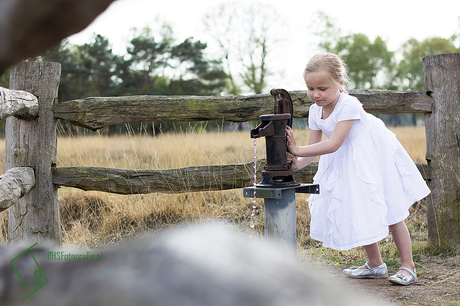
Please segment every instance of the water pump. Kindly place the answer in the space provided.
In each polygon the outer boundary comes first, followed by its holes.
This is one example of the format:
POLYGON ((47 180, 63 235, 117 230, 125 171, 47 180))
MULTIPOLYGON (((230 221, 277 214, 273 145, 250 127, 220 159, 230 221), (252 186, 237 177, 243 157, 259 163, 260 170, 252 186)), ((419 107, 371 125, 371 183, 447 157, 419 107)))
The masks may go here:
POLYGON ((296 183, 292 175, 291 164, 286 161, 287 144, 285 128, 288 126, 292 127, 293 117, 293 105, 292 100, 288 92, 283 89, 272 89, 270 93, 274 98, 275 103, 274 110, 274 114, 261 115, 259 118, 261 122, 257 127, 251 130, 251 138, 265 137, 266 141, 266 146, 267 162, 262 172, 263 181, 255 186, 259 187, 282 187, 297 186, 301 184, 296 183), (280 97, 279 101, 276 97, 280 97))
POLYGON ((270 93, 274 98, 275 103, 274 114, 262 115, 260 117, 261 123, 255 128, 251 130, 251 138, 266 137, 266 146, 267 162, 262 172, 263 181, 251 187, 244 187, 244 197, 249 198, 264 198, 264 227, 265 237, 271 238, 279 241, 283 244, 288 246, 287 249, 291 250, 294 256, 296 252, 296 214, 295 193, 319 193, 319 185, 315 184, 310 184, 296 183, 293 177, 291 164, 286 161, 287 141, 285 129, 288 126, 292 127, 293 117, 293 105, 292 100, 288 92, 283 89, 272 89, 270 93), (280 99, 276 100, 279 95, 280 99))

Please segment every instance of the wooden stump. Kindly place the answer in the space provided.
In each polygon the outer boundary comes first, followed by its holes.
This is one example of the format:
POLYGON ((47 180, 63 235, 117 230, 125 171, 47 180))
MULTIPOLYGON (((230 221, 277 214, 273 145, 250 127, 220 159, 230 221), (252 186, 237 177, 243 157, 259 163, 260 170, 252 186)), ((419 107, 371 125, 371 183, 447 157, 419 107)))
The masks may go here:
POLYGON ((428 237, 431 245, 446 247, 455 247, 460 245, 460 118, 460 53, 436 55, 423 58, 425 81, 425 90, 433 100, 432 113, 426 113, 426 131, 427 147, 426 158, 431 169, 431 179, 430 183, 431 195, 427 198, 428 214, 428 237))
POLYGON ((52 240, 57 243, 61 244, 61 234, 59 208, 56 189, 52 181, 52 169, 56 164, 56 121, 52 109, 57 100, 59 82, 60 78, 60 63, 26 62, 12 67, 10 78, 10 88, 29 92, 38 97, 39 107, 38 117, 33 120, 23 120, 12 117, 6 119, 6 170, 15 167, 32 167, 35 171, 35 186, 13 206, 9 208, 8 237, 9 242, 18 242, 24 240, 39 242, 46 240, 52 240))

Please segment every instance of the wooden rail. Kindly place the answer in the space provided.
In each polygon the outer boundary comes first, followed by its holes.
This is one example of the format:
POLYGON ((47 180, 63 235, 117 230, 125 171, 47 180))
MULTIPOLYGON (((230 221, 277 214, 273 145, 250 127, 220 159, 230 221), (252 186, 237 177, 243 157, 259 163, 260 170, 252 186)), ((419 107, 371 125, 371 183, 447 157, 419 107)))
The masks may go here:
POLYGON ((26 119, 24 120, 34 119, 38 114, 38 101, 37 97, 30 93, 24 91, 16 90, 12 90, 0 87, 0 121, 10 116, 14 116, 20 119, 26 119))
MULTIPOLYGON (((135 169, 122 169, 99 167, 66 167, 53 169, 53 183, 57 185, 82 189, 87 191, 91 190, 122 194, 170 193, 177 193, 201 191, 224 190, 247 187, 253 183, 253 161, 248 163, 210 166, 187 167, 176 169, 155 170, 135 169)), ((319 165, 315 162, 302 169, 294 172, 294 179, 299 182, 311 183, 319 165)), ((415 163, 425 180, 430 180, 431 176, 430 169, 427 164, 415 163)), ((257 161, 257 169, 262 169, 266 162, 263 158, 257 161)), ((257 174, 257 180, 261 181, 262 177, 260 171, 257 174)))
POLYGON ((2 211, 17 203, 19 199, 29 192, 31 188, 35 185, 35 174, 33 169, 28 167, 18 167, 9 169, 6 173, 0 176, 0 211, 2 211))
MULTIPOLYGON (((254 120, 258 120, 261 114, 273 113, 273 99, 272 95, 262 94, 264 95, 210 97, 188 96, 135 96, 90 98, 68 101, 56 104, 53 110, 56 118, 66 120, 76 125, 90 129, 96 130, 112 124, 126 123, 170 121, 224 121, 242 122, 254 120)), ((415 91, 361 90, 353 90, 349 93, 355 96, 363 103, 365 110, 371 113, 384 113, 388 114, 407 113, 423 113, 430 112, 432 107, 432 99, 421 92, 415 91)), ((309 98, 307 91, 294 91, 290 92, 293 101, 295 118, 307 118, 310 105, 314 102, 309 98)))

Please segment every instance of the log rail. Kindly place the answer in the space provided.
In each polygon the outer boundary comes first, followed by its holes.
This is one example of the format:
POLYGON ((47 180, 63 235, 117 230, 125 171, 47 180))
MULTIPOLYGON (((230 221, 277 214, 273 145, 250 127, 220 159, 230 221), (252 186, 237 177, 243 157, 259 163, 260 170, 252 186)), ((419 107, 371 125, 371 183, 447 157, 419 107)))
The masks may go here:
MULTIPOLYGON (((170 121, 221 121, 244 122, 258 119, 261 114, 273 113, 273 97, 268 94, 248 96, 218 96, 214 97, 192 96, 146 96, 96 97, 62 102, 55 105, 53 111, 56 118, 68 121, 75 125, 95 130, 114 124, 126 123, 170 121)), ((365 111, 372 113, 392 114, 403 113, 424 113, 431 112, 432 104, 432 99, 419 91, 362 90, 351 90, 350 94, 357 97, 363 104, 365 111)), ((308 118, 308 110, 313 102, 309 97, 307 91, 290 91, 294 107, 294 118, 308 118)))
MULTIPOLYGON (((204 191, 225 190, 241 188, 249 186, 253 183, 253 161, 249 163, 222 165, 190 167, 160 170, 132 169, 123 169, 100 167, 86 167, 88 166, 53 168, 53 183, 60 186, 78 188, 87 191, 98 191, 122 194, 172 193, 178 193, 204 191)), ((294 179, 299 182, 311 183, 318 166, 318 162, 314 162, 303 169, 294 172, 294 179)), ((415 163, 418 169, 426 181, 431 179, 430 168, 427 164, 415 163)), ((264 158, 257 161, 257 169, 261 169, 266 162, 264 158)), ((258 182, 262 179, 260 171, 256 174, 258 182)))

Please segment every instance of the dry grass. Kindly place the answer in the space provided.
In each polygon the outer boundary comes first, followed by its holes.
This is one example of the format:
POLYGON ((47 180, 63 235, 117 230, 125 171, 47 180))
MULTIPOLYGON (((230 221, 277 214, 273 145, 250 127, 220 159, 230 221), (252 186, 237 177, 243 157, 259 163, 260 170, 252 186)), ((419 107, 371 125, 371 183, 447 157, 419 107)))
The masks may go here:
MULTIPOLYGON (((143 233, 160 230, 179 223, 190 222, 199 222, 218 219, 237 224, 242 231, 253 232, 250 227, 252 200, 244 198, 241 190, 187 193, 174 195, 156 194, 126 196, 97 192, 87 192, 70 188, 60 188, 59 195, 64 243, 77 247, 95 247, 118 242, 143 233)), ((215 165, 247 162, 253 160, 253 141, 249 136, 249 132, 195 132, 160 134, 153 137, 132 131, 129 135, 109 137, 98 133, 84 136, 58 137, 58 167, 78 165, 141 169, 164 169, 184 167, 196 165, 215 165)), ((425 136, 423 127, 401 127, 392 129, 415 161, 424 162, 425 148, 425 136)), ((299 244, 303 246, 316 246, 316 242, 312 241, 308 235, 309 221, 310 217, 305 195, 299 195, 297 199, 297 223, 299 244)), ((420 231, 426 231, 422 205, 412 213, 413 235, 418 236, 420 231)), ((256 213, 252 219, 255 224, 255 233, 260 234, 263 230, 263 217, 260 211, 263 203, 263 199, 258 199, 256 213)), ((1 242, 6 242, 7 211, 0 214, 1 242)), ((306 143, 308 136, 308 130, 298 130, 295 137, 299 143, 306 143)), ((257 142, 258 158, 265 158, 265 149, 264 140, 260 138, 257 142)), ((4 140, 0 140, 0 173, 4 173, 4 140)), ((341 253, 343 258, 354 258, 360 255, 360 249, 346 254, 341 253)), ((396 251, 390 248, 382 250, 390 255, 396 251)))
POLYGON ((425 127, 421 126, 413 127, 412 125, 407 127, 390 127, 390 130, 395 133, 397 137, 410 156, 414 161, 426 164, 425 153, 426 155, 426 146, 425 127))

